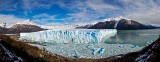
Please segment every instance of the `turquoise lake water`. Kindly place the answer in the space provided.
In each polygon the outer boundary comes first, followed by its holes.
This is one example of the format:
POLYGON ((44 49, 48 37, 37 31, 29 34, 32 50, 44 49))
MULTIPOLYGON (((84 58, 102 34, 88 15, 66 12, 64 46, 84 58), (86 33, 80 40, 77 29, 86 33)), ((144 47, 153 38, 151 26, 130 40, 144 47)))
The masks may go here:
POLYGON ((106 40, 105 43, 112 44, 131 44, 139 46, 145 46, 151 43, 157 39, 159 37, 160 33, 160 29, 149 29, 145 30, 118 30, 117 35, 106 40))

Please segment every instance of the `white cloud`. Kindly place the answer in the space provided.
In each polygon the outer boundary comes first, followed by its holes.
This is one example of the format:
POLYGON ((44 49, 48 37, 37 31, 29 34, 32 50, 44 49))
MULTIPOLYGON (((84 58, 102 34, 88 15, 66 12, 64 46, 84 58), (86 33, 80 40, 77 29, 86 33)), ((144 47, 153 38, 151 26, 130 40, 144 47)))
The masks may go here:
POLYGON ((69 19, 75 22, 88 22, 93 21, 98 18, 102 16, 106 16, 107 17, 106 15, 114 17, 118 16, 122 16, 127 17, 131 19, 135 20, 142 23, 156 24, 160 24, 160 18, 159 20, 160 16, 160 0, 118 0, 114 1, 117 3, 113 4, 108 4, 103 1, 105 0, 87 0, 83 1, 75 1, 75 3, 73 3, 73 6, 69 6, 64 4, 65 3, 61 3, 61 6, 68 9, 75 11, 75 13, 67 14, 71 17, 67 18, 65 18, 69 20, 69 19), (118 3, 122 5, 123 6, 116 5, 114 5, 118 3))
POLYGON ((104 3, 104 1, 102 0, 87 0, 86 3, 87 6, 92 9, 96 11, 95 12, 103 13, 109 11, 118 9, 118 8, 112 5, 104 3))
POLYGON ((68 20, 73 22, 72 23, 87 22, 91 22, 96 19, 102 16, 106 15, 106 13, 109 14, 111 14, 109 13, 115 10, 118 10, 119 8, 115 6, 105 3, 104 2, 103 0, 83 0, 85 1, 81 0, 75 0, 77 1, 73 1, 73 2, 69 4, 65 4, 64 2, 59 2, 59 5, 63 8, 69 9, 69 10, 73 12, 74 13, 69 13, 69 15, 68 13, 69 17, 64 19, 68 20))
MULTIPOLYGON (((98 19, 101 17, 109 17, 124 16, 137 21, 139 22, 146 23, 156 24, 160 24, 160 4, 160 0, 110 0, 112 1, 106 0, 73 0, 68 2, 68 0, 56 0, 58 1, 52 0, 46 0, 48 1, 42 0, 23 0, 19 2, 15 2, 14 0, 2 0, 0 4, 1 11, 5 10, 6 11, 15 10, 20 7, 23 7, 25 16, 32 12, 32 10, 41 8, 42 9, 47 9, 51 8, 55 4, 60 6, 62 8, 67 10, 67 12, 70 12, 66 15, 70 17, 59 19, 54 18, 59 15, 49 15, 45 13, 36 15, 37 16, 33 16, 33 19, 37 22, 48 23, 47 20, 51 20, 54 22, 56 22, 56 20, 61 20, 63 24, 64 23, 69 23, 86 22, 90 22, 98 19), (23 6, 18 6, 21 5, 23 6)), ((8 15, 16 18, 18 18, 12 15, 8 15)))
POLYGON ((48 18, 47 21, 48 19, 51 20, 55 18, 52 14, 51 16, 45 13, 41 13, 43 14, 38 14, 32 17, 35 19, 36 19, 48 18))
POLYGON ((26 20, 27 19, 19 18, 18 18, 13 15, 6 15, 0 14, 0 23, 5 23, 12 24, 22 21, 26 20))
POLYGON ((62 19, 56 19, 56 15, 49 15, 45 13, 41 13, 43 14, 40 14, 33 16, 33 21, 34 21, 40 24, 49 24, 50 26, 50 23, 57 23, 57 20, 64 20, 62 19))
POLYGON ((59 26, 68 25, 68 23, 56 22, 52 23, 49 23, 44 25, 53 26, 59 26))
POLYGON ((124 13, 126 18, 127 17, 133 19, 142 23, 154 24, 159 25, 160 25, 160 18, 159 20, 160 16, 159 13, 160 15, 160 6, 157 4, 160 4, 160 3, 155 2, 155 0, 118 0, 122 2, 121 3, 123 2, 124 7, 125 5, 125 10, 123 11, 123 15, 124 13))
POLYGON ((55 2, 51 0, 46 0, 48 1, 44 0, 22 0, 23 5, 22 3, 23 6, 24 12, 25 10, 24 14, 27 15, 29 14, 27 13, 32 13, 32 10, 42 8, 48 9, 51 8, 52 5, 57 4, 55 2))

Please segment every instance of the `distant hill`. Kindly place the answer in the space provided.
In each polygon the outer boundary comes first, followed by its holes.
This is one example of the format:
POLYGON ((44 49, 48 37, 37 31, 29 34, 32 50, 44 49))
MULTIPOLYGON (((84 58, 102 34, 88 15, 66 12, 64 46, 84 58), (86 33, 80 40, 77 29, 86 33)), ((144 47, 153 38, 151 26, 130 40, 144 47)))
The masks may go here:
POLYGON ((129 30, 144 29, 153 29, 158 28, 158 27, 150 25, 146 25, 133 20, 126 18, 122 17, 119 17, 115 18, 110 18, 103 20, 105 21, 94 23, 96 24, 81 26, 76 28, 80 28, 95 29, 112 29, 125 30, 129 30))
POLYGON ((45 30, 45 29, 40 27, 35 23, 29 19, 21 22, 17 22, 16 24, 8 24, 8 25, 5 23, 0 24, 0 34, 12 34, 24 32, 33 32, 45 30))
POLYGON ((0 34, 11 34, 25 32, 34 32, 43 30, 45 29, 38 27, 40 26, 30 25, 26 25, 22 24, 24 25, 19 24, 15 24, 17 25, 14 25, 10 28, 6 28, 0 27, 0 34))

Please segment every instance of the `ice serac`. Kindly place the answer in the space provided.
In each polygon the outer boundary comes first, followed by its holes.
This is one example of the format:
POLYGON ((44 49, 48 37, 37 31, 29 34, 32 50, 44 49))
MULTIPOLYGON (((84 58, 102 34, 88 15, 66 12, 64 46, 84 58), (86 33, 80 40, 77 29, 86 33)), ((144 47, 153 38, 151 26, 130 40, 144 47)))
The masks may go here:
POLYGON ((42 42, 57 43, 70 43, 77 44, 90 43, 94 43, 103 42, 104 40, 105 39, 115 35, 117 32, 117 30, 115 29, 71 29, 65 30, 61 29, 57 30, 59 29, 55 30, 49 30, 36 32, 26 33, 20 33, 20 39, 32 40, 30 41, 33 42, 42 42))

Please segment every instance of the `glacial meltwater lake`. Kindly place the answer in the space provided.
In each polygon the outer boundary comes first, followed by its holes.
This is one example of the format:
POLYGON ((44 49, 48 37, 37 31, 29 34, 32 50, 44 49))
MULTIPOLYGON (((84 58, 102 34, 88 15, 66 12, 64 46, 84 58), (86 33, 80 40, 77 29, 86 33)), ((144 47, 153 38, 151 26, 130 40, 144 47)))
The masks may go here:
POLYGON ((151 43, 157 39, 159 37, 160 33, 160 29, 147 29, 145 30, 119 30, 117 31, 117 35, 106 40, 105 43, 112 44, 131 44, 139 46, 145 46, 151 43))
POLYGON ((100 29, 96 30, 84 30, 76 29, 74 30, 53 30, 29 33, 21 33, 21 37, 22 39, 24 35, 24 39, 32 39, 34 40, 29 42, 37 42, 41 44, 29 44, 31 45, 39 47, 41 49, 47 50, 48 51, 54 54, 62 55, 63 56, 73 58, 104 58, 116 55, 130 53, 128 52, 133 52, 141 50, 142 48, 156 40, 159 37, 160 33, 160 29, 156 29, 138 30, 117 30, 119 31, 111 30, 107 30, 109 29, 103 30, 100 29), (58 39, 62 41, 63 39, 69 39, 69 38, 73 39, 72 38, 80 40, 80 41, 73 40, 66 43, 66 40, 64 42, 60 43, 52 43, 55 42, 60 42, 58 41, 52 41, 58 39), (87 39, 92 39, 89 41, 94 42, 91 40, 99 38, 101 39, 101 36, 104 41, 101 40, 101 41, 94 43, 89 43, 91 42, 86 43, 89 40, 85 40, 84 37, 87 39), (92 34, 88 34, 89 33, 93 33, 97 36, 95 36, 92 34), (81 42, 83 39, 85 43, 82 43, 81 42), (40 41, 33 41, 35 40, 42 40, 40 41), (102 36, 102 34, 105 35, 106 33, 106 36, 102 36), (68 34, 65 34, 66 32, 67 31, 68 34), (107 34, 110 33, 112 34, 107 34), (75 43, 76 41, 77 43, 75 43), (80 43, 78 43, 79 41, 80 43), (86 35, 87 34, 87 37, 86 35), (28 37, 25 37, 26 36, 28 37), (57 37, 59 38, 56 38, 57 37), (108 38, 105 38, 106 37, 108 38), (43 40, 45 41, 42 41, 43 40))

